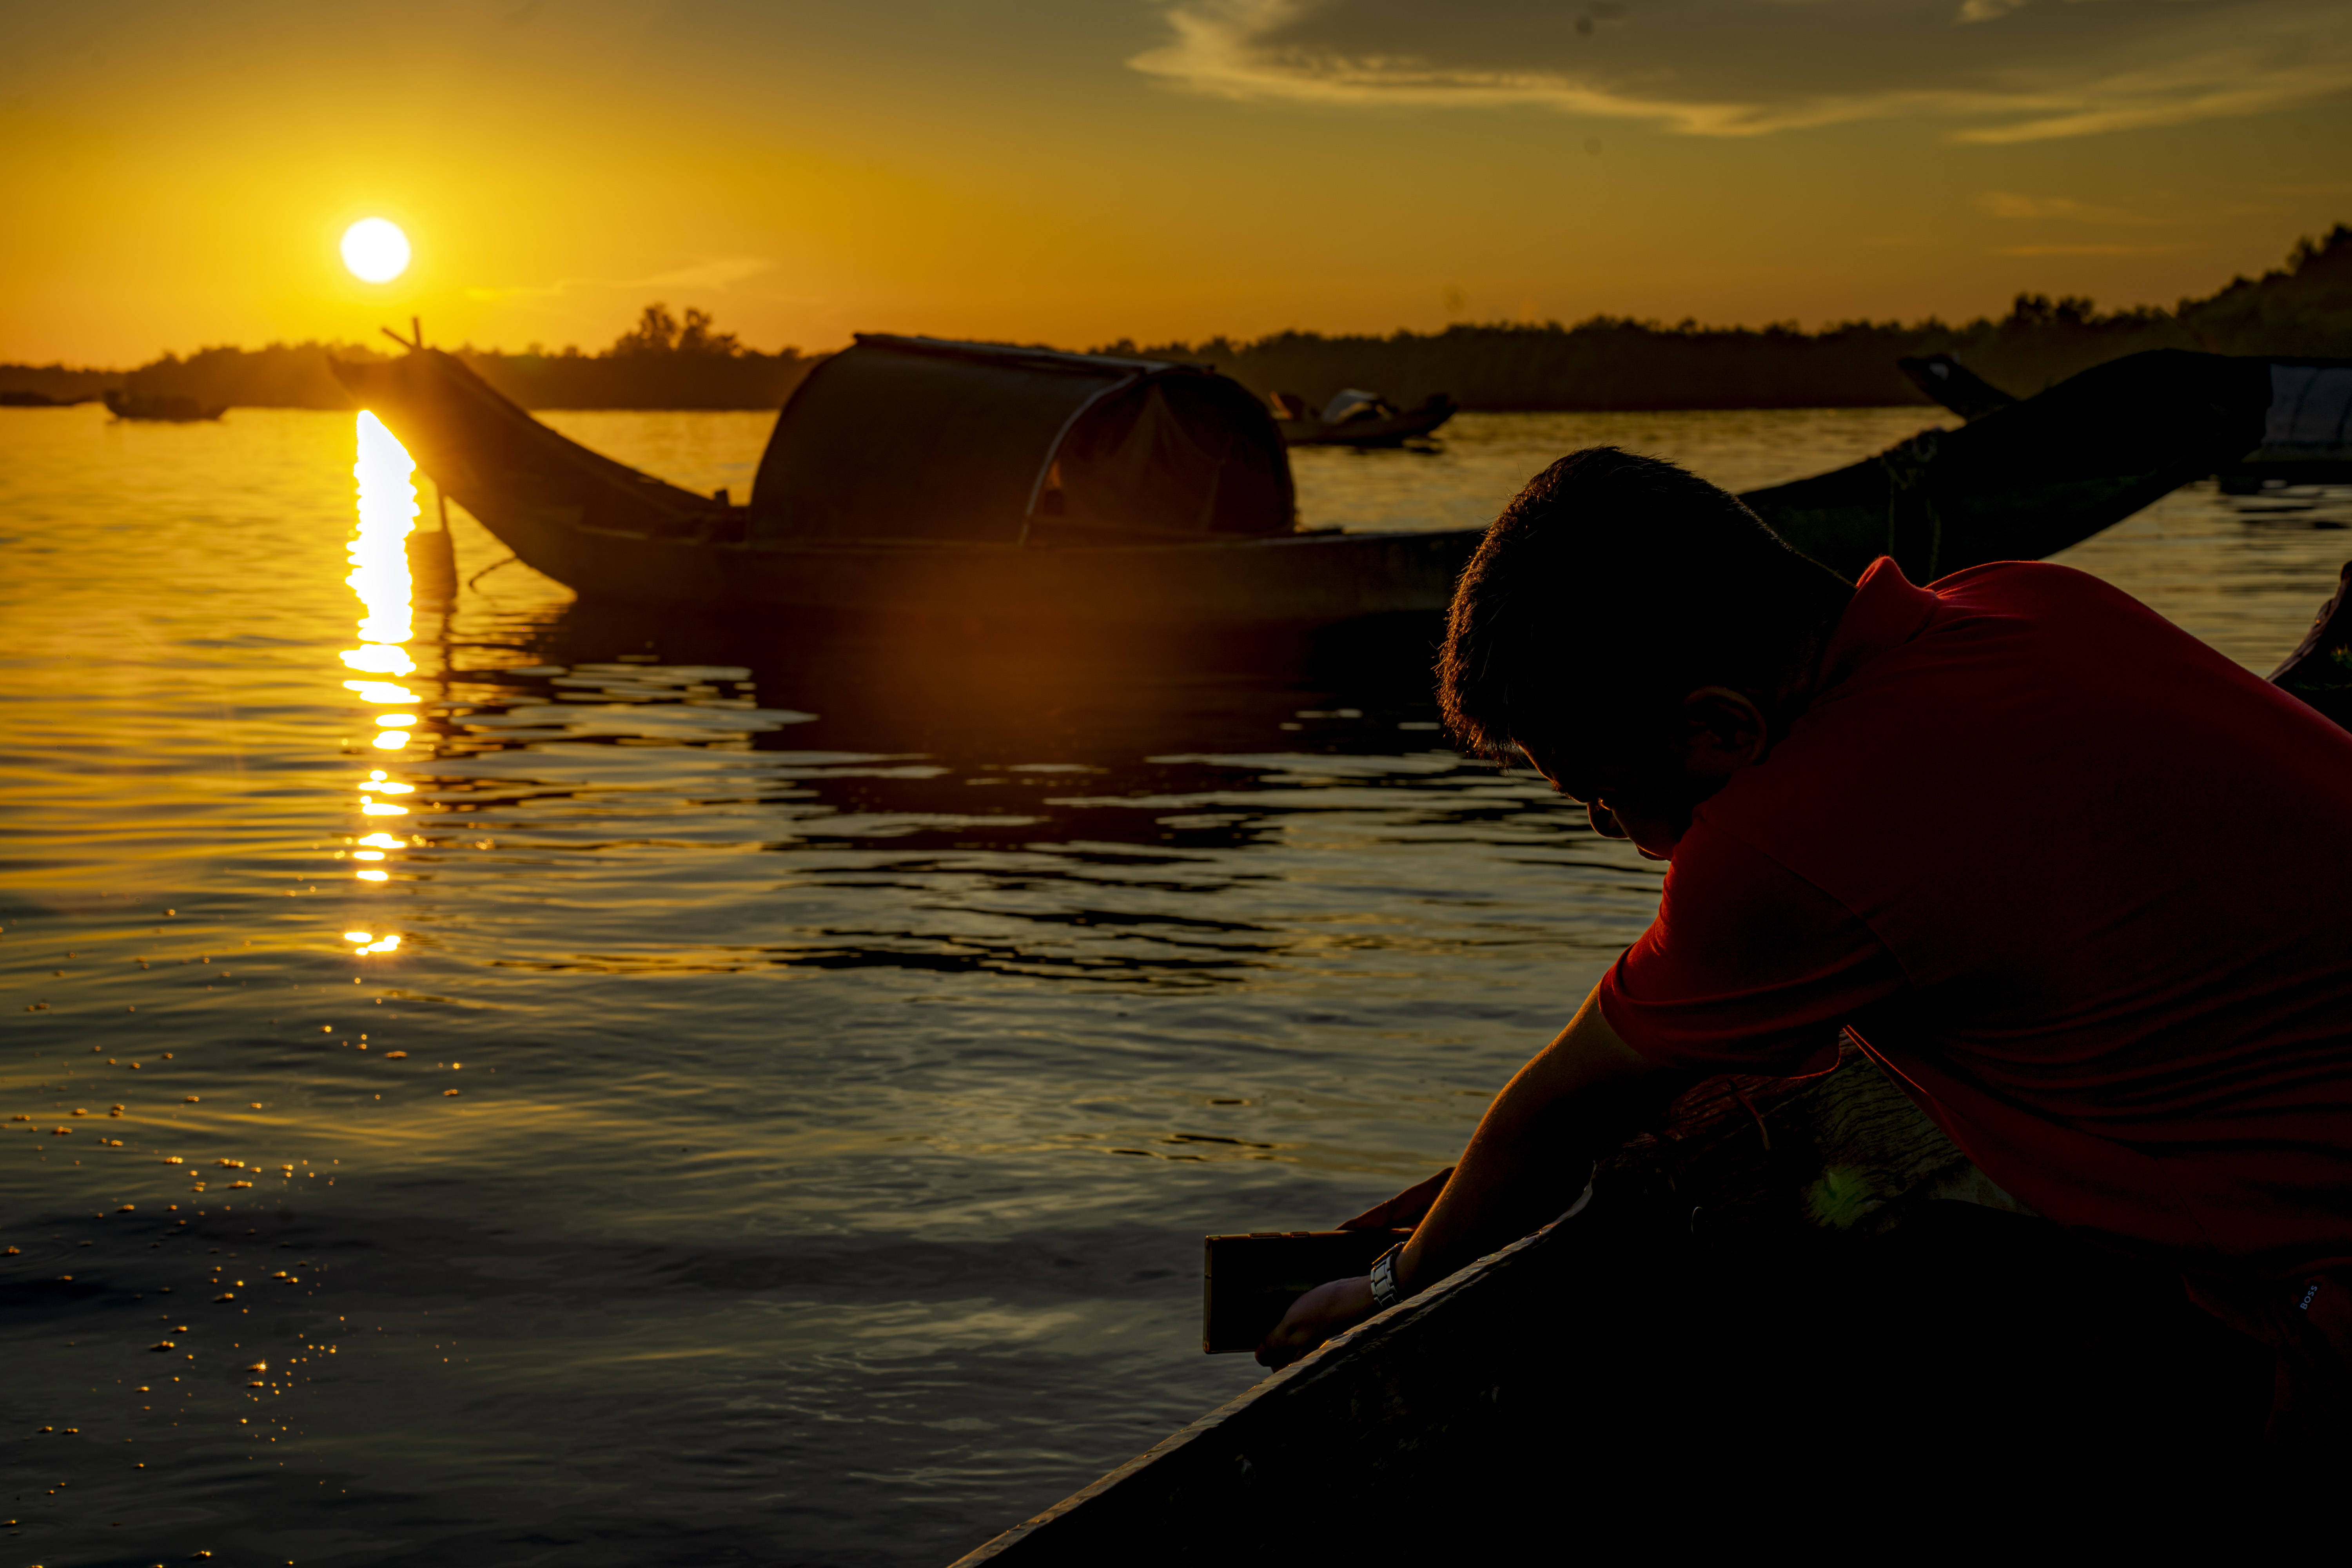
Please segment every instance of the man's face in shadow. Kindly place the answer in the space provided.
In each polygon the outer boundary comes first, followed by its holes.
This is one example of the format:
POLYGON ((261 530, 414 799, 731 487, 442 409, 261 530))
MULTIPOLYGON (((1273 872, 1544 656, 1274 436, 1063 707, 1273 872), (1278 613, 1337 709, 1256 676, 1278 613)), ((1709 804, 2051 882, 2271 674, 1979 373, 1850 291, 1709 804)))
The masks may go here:
POLYGON ((1561 793, 1586 805, 1592 830, 1601 837, 1630 840, 1645 858, 1670 861, 1698 805, 1725 786, 1740 770, 1761 763, 1773 739, 1760 706, 1752 697, 1728 688, 1709 686, 1687 693, 1664 743, 1638 761, 1605 760, 1570 766, 1522 747, 1531 765, 1561 793))

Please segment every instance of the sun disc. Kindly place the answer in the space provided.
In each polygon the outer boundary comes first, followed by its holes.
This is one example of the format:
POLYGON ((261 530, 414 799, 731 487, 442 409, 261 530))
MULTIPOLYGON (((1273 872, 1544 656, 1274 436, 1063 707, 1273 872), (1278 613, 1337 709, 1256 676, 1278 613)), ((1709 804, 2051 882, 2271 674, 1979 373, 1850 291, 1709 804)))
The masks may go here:
POLYGON ((408 238, 395 224, 379 217, 369 217, 352 224, 341 240, 341 255, 348 269, 360 279, 373 283, 391 282, 407 269, 412 253, 408 238))

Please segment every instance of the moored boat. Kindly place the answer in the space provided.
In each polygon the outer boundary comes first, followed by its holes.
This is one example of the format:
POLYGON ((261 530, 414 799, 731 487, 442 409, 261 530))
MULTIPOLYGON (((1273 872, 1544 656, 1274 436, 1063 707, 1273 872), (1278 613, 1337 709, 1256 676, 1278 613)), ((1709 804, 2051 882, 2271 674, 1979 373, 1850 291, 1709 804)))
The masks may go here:
MULTIPOLYGON (((2352 361, 2274 356, 2259 362, 2268 365, 2272 393, 2259 444, 2219 466, 2215 475, 2225 494, 2253 494, 2268 484, 2352 484, 2352 361)), ((1980 377, 1948 353, 1901 359, 1897 364, 1916 386, 1970 423, 2017 404, 2021 400, 1980 377)))
POLYGON ((803 381, 778 421, 747 505, 680 489, 597 455, 539 424, 446 353, 419 346, 391 363, 333 367, 357 401, 381 416, 436 481, 527 563, 590 597, 636 604, 1105 626, 1308 626, 1440 607, 1478 533, 1465 530, 1360 534, 1297 530, 1290 473, 1270 416, 1244 388, 1199 366, 864 334, 803 381))
POLYGON ((180 395, 145 394, 110 389, 101 394, 108 409, 120 420, 183 423, 217 421, 226 413, 226 405, 206 405, 193 397, 180 395))
POLYGON ((1361 448, 1392 447, 1432 435, 1459 410, 1450 395, 1437 392, 1412 409, 1400 411, 1376 394, 1347 388, 1332 397, 1319 412, 1311 409, 1297 394, 1276 393, 1272 398, 1278 430, 1286 446, 1342 446, 1361 448))
MULTIPOLYGON (((669 485, 567 440, 489 388, 453 356, 422 346, 383 363, 334 363, 340 382, 401 439, 428 475, 524 562, 587 597, 635 604, 1112 627, 1319 627, 1369 616, 1440 613, 1482 529, 1364 533, 1296 529, 1288 464, 1271 416, 1245 389, 1202 366, 866 334, 805 379, 780 416, 748 505, 669 485)), ((1886 552, 1916 582, 1989 559, 2040 558, 2093 534, 2257 441, 2272 401, 2267 363, 2162 351, 2105 365, 1953 432, 1932 431, 1845 468, 1742 497, 1794 547, 1848 575, 1886 552)))
POLYGON ((1863 464, 1742 496, 1771 526, 1809 555, 1851 576, 1879 553, 1889 554, 1917 584, 1986 560, 2039 560, 2089 537, 2257 444, 2274 404, 2270 362, 2158 349, 2095 366, 2042 393, 1970 419, 1958 430, 1930 429, 1863 464))

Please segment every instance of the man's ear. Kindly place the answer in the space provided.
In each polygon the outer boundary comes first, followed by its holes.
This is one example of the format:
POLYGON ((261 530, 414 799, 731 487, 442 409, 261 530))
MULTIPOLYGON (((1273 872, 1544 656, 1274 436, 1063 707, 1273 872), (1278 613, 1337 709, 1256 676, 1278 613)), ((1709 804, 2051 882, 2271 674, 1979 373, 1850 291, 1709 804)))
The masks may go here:
POLYGON ((1747 695, 1727 687, 1710 686, 1692 690, 1683 700, 1683 730, 1677 748, 1688 771, 1718 777, 1761 761, 1769 745, 1769 728, 1758 704, 1747 695))

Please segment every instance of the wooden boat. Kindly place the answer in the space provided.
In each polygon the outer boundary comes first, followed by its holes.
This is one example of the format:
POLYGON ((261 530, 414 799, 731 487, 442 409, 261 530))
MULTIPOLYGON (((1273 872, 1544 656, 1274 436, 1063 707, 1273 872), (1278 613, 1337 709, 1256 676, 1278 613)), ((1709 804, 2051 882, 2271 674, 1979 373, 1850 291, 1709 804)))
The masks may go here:
POLYGON ((1372 616, 1439 610, 1478 534, 1465 530, 1360 534, 1297 530, 1289 470, 1269 414, 1245 389, 1199 366, 864 334, 803 381, 779 419, 747 506, 683 489, 602 457, 540 425, 447 354, 425 347, 382 364, 335 363, 338 379, 395 433, 429 475, 524 562, 589 597, 637 604, 1109 626, 1318 626, 1372 616))
POLYGON ((219 420, 226 410, 225 405, 204 405, 193 397, 176 395, 142 394, 110 389, 101 395, 108 409, 120 420, 184 423, 219 420))
POLYGON ((1850 575, 1879 552, 1894 556, 1912 581, 1922 582, 1985 560, 2037 560, 2078 542, 2257 444, 2273 405, 2270 362, 2160 349, 2098 365, 2039 394, 1969 420, 1958 430, 1929 430, 1867 461, 1832 473, 1745 494, 1742 498, 1798 549, 1850 575))
POLYGON ((1451 396, 1443 393, 1433 394, 1414 408, 1400 412, 1376 395, 1351 390, 1340 393, 1318 414, 1295 394, 1274 395, 1276 426, 1285 446, 1344 446, 1362 448, 1392 447, 1432 435, 1459 410, 1451 396))
MULTIPOLYGON (((2220 466, 2215 476, 2226 494, 2255 494, 2266 484, 2352 484, 2352 362, 2323 358, 2267 358, 2272 395, 2259 444, 2220 466)), ((1986 381, 1947 353, 1899 360, 1898 364, 1915 385, 1948 408, 1971 422, 2016 404, 2020 400, 1986 381)))
MULTIPOLYGON (((2174 1272, 2095 1252, 2033 1216, 1993 1184, 1859 1050, 1842 1042, 1834 1069, 1809 1079, 1712 1078, 1684 1094, 1655 1127, 1609 1153, 1570 1213, 1326 1344, 1073 1495, 959 1559, 954 1568, 1074 1568, 1096 1564, 1284 1560, 1370 1534, 1385 1557, 1561 1536, 1659 1528, 1718 1489, 1780 1476, 1819 1486, 1887 1440, 1912 1464, 2052 1456, 2071 1477, 2089 1466, 2223 1458, 2258 1435, 2271 1390, 2270 1353, 2189 1306, 2174 1272)), ((2309 635, 2273 678, 2352 726, 2352 562, 2309 635)), ((1444 1173, 1354 1219, 1369 1258, 1432 1204, 1444 1173)), ((1204 1314, 1208 1349, 1244 1344, 1212 1296, 1204 1314)))
MULTIPOLYGON (((1374 616, 1440 613, 1482 530, 1359 533, 1295 530, 1288 467, 1271 417, 1243 388, 1198 366, 866 334, 809 376, 780 416, 748 506, 670 485, 570 442, 493 391, 452 356, 417 344, 388 363, 332 364, 340 382, 391 427, 437 484, 528 564, 593 599, 723 612, 763 610, 1120 628, 1319 627, 1374 616)), ((1985 560, 2042 557, 2086 538, 2255 442, 2272 406, 2269 363, 2161 351, 2106 364, 1953 432, 1931 431, 1849 468, 1742 497, 1798 549, 1849 575, 1890 552, 1916 582, 1985 560)))

